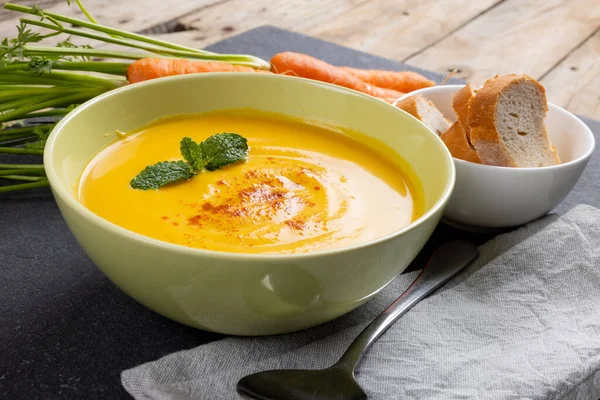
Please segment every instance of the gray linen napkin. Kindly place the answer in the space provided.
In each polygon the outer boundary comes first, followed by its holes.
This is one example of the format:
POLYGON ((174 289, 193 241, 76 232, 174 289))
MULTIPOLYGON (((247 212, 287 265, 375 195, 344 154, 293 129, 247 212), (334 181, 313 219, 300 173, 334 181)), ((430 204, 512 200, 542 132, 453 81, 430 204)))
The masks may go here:
MULTIPOLYGON (((371 399, 600 399, 600 210, 587 206, 578 206, 562 217, 551 215, 510 233, 498 237, 481 247, 481 257, 462 274, 416 306, 384 334, 364 358, 357 371, 357 379, 371 399)), ((399 276, 371 301, 349 314, 329 323, 293 334, 256 338, 229 338, 170 355, 122 372, 122 382, 127 391, 137 399, 238 399, 235 389, 236 382, 245 375, 264 370, 280 368, 324 368, 335 362, 361 329, 402 292, 416 276, 415 272, 399 276)))

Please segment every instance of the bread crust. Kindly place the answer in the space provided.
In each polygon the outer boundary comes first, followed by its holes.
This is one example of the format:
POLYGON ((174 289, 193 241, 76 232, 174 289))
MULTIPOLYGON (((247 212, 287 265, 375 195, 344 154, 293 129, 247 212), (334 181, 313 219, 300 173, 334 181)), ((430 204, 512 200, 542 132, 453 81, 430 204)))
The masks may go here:
POLYGON ((398 102, 396 106, 407 112, 415 117, 425 124, 428 128, 439 135, 446 131, 451 125, 450 121, 439 111, 433 102, 421 95, 414 95, 398 102), (419 101, 423 101, 431 110, 433 112, 439 114, 440 120, 438 121, 433 121, 427 118, 426 115, 421 115, 424 111, 421 106, 421 110, 419 112, 419 106, 417 105, 419 101), (438 122, 442 122, 443 126, 439 126, 438 122))
POLYGON ((447 135, 448 144, 452 141, 452 154, 457 158, 463 159, 468 161, 480 163, 482 162, 471 142, 470 134, 470 130, 468 126, 468 119, 471 99, 475 96, 476 86, 469 83, 452 95, 452 106, 457 117, 458 123, 462 129, 458 127, 451 127, 452 132, 447 135))
POLYGON ((451 128, 441 135, 441 139, 443 140, 453 157, 467 161, 481 164, 482 162, 475 150, 469 145, 467 138, 466 133, 459 121, 456 121, 451 127, 451 128))
POLYGON ((475 96, 476 86, 470 83, 452 95, 452 106, 455 112, 458 121, 466 132, 469 136, 468 119, 471 99, 475 96))
POLYGON ((396 106, 410 114, 416 118, 420 120, 421 120, 421 118, 418 112, 416 102, 418 96, 411 96, 409 97, 404 99, 396 103, 396 106))
POLYGON ((545 95, 544 88, 531 78, 525 75, 510 74, 496 77, 487 80, 482 88, 478 90, 476 95, 471 101, 468 120, 471 141, 476 151, 484 164, 509 167, 517 167, 513 158, 509 155, 500 139, 497 131, 495 118, 496 114, 496 105, 502 91, 509 86, 523 80, 530 80, 540 87, 545 95))
MULTIPOLYGON (((479 89, 471 101, 468 120, 469 132, 471 142, 484 164, 511 167, 518 167, 515 161, 507 151, 496 129, 496 107, 501 93, 511 85, 526 83, 535 85, 543 97, 544 111, 544 118, 548 110, 545 88, 534 79, 526 75, 511 74, 502 76, 496 76, 486 81, 483 88, 479 89)), ((545 124, 543 134, 549 147, 550 155, 558 165, 560 161, 555 149, 549 139, 545 124)))
POLYGON ((551 145, 551 148, 554 156, 557 162, 558 165, 559 163, 560 165, 561 161, 559 157, 555 146, 553 145, 551 145))

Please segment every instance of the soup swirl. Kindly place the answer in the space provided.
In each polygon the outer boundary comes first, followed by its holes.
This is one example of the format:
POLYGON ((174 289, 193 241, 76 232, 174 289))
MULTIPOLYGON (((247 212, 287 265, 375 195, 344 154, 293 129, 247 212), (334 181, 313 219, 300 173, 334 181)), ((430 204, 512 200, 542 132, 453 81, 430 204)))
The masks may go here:
POLYGON ((407 165, 397 158, 390 149, 359 134, 279 116, 255 112, 230 110, 191 116, 180 116, 158 121, 115 142, 100 152, 90 163, 81 177, 78 195, 81 202, 94 213, 122 227, 153 238, 177 244, 210 250, 244 253, 293 253, 336 248, 376 239, 407 225, 423 212, 423 202, 418 183, 407 165), (216 133, 235 132, 247 138, 250 149, 247 161, 230 165, 216 171, 201 173, 193 179, 168 185, 156 190, 134 190, 129 185, 130 180, 146 166, 164 160, 180 160, 179 142, 185 135, 199 142, 216 133))

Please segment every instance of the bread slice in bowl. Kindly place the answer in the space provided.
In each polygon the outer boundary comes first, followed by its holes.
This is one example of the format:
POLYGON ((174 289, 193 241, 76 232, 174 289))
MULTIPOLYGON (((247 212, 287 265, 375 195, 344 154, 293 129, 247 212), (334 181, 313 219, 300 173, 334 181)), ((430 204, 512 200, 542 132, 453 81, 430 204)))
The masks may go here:
POLYGON ((415 95, 396 102, 396 106, 407 112, 415 117, 425 124, 430 129, 440 135, 448 130, 451 125, 450 121, 444 116, 432 102, 421 95, 415 95))
POLYGON ((470 83, 466 85, 452 96, 452 105, 457 117, 457 121, 445 132, 440 136, 454 157, 470 162, 481 163, 481 160, 470 141, 469 134, 468 121, 470 102, 475 95, 476 87, 470 83))
POLYGON ((466 133, 461 124, 457 120, 446 132, 441 135, 441 138, 454 158, 463 159, 461 160, 477 163, 481 163, 481 159, 468 141, 466 133))
POLYGON ((470 134, 470 130, 468 127, 468 120, 471 100, 475 95, 478 88, 474 85, 470 83, 452 95, 452 106, 455 112, 458 122, 460 123, 468 136, 470 134))
POLYGON ((541 167, 555 165, 560 163, 557 153, 550 142, 544 121, 548 107, 544 88, 538 82, 526 75, 511 74, 495 77, 487 80, 482 88, 478 90, 469 102, 468 113, 468 136, 476 152, 484 164, 509 167, 541 167))

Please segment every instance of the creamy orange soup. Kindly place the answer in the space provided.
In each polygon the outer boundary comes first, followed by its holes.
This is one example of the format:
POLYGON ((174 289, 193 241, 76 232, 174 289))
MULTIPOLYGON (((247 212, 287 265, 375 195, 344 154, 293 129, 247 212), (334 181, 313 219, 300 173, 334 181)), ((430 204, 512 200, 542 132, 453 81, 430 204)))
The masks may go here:
POLYGON ((245 253, 294 253, 337 248, 375 239, 402 228, 421 215, 424 203, 419 183, 409 168, 393 151, 382 144, 357 133, 281 116, 241 110, 229 110, 190 116, 180 116, 158 121, 117 140, 94 157, 82 175, 78 192, 79 200, 94 213, 120 226, 143 235, 176 244, 218 251, 245 253), (164 186, 157 190, 138 190, 130 188, 130 181, 147 166, 161 161, 181 159, 179 143, 185 135, 199 142, 220 132, 235 132, 247 138, 249 149, 247 161, 230 165, 214 172, 203 172, 189 180, 164 186))

